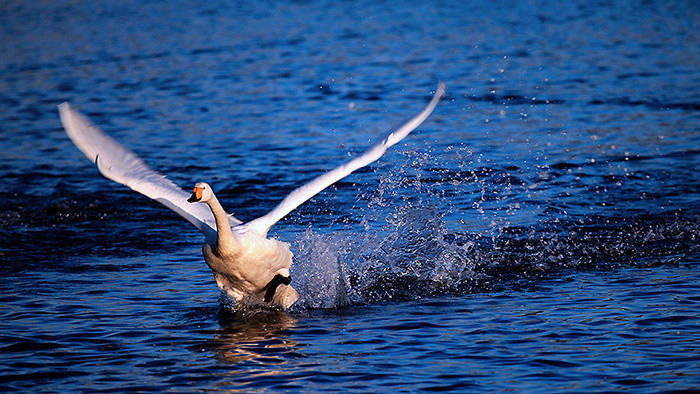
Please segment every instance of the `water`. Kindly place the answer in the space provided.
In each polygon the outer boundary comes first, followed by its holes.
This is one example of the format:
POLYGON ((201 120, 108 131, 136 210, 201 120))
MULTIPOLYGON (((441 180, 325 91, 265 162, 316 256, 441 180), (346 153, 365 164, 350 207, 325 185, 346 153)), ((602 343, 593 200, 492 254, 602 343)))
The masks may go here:
POLYGON ((0 389, 11 391, 390 391, 631 391, 692 390, 700 386, 698 232, 700 88, 699 7, 694 3, 621 2, 592 5, 587 2, 439 2, 405 3, 316 1, 257 5, 226 2, 50 2, 41 4, 7 1, 0 4, 0 170, 5 196, 0 202, 0 389), (246 221, 264 214, 298 185, 354 155, 422 108, 440 79, 448 84, 448 95, 422 127, 370 168, 362 169, 311 200, 273 227, 273 235, 291 243, 296 256, 291 273, 303 299, 289 314, 266 311, 233 312, 222 299, 200 252, 201 234, 173 212, 102 177, 63 134, 55 106, 66 99, 182 187, 209 181, 227 209, 246 221))

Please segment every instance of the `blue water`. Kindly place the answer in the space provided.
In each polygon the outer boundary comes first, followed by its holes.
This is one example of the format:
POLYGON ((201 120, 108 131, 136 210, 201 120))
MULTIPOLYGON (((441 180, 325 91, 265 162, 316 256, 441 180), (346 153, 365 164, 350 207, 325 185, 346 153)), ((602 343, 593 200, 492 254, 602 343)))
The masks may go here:
POLYGON ((700 254, 698 238, 700 231, 700 7, 694 2, 486 2, 245 2, 73 1, 27 2, 10 0, 0 3, 0 173, 4 194, 0 209, 0 390, 33 392, 106 391, 360 391, 518 391, 691 391, 700 387, 700 254), (100 176, 63 133, 55 106, 66 100, 185 189, 202 180, 212 185, 226 209, 246 221, 268 212, 291 190, 368 147, 422 108, 441 79, 449 92, 423 126, 378 162, 346 178, 297 209, 272 229, 273 236, 291 243, 296 257, 291 274, 302 299, 290 312, 233 311, 221 296, 200 253, 202 237, 195 228, 166 208, 100 176))

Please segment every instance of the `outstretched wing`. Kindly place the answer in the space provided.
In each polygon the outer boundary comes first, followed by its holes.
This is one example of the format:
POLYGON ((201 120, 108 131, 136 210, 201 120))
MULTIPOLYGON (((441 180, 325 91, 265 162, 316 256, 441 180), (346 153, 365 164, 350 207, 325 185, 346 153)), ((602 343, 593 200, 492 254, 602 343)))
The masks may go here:
POLYGON ((290 193, 279 205, 266 215, 246 223, 247 227, 266 235, 270 227, 300 205, 321 191, 354 171, 379 159, 388 148, 400 141, 421 124, 432 112, 443 95, 445 88, 444 83, 440 82, 434 96, 427 106, 417 115, 394 132, 388 135, 385 139, 368 150, 360 156, 320 176, 290 193))
MULTIPOLYGON (((136 191, 161 203, 177 213, 194 225, 209 238, 216 235, 216 227, 213 215, 206 204, 191 204, 186 201, 190 194, 180 188, 162 175, 154 171, 137 155, 103 132, 88 119, 67 103, 61 103, 59 107, 60 118, 67 134, 73 142, 88 158, 96 164, 100 172, 106 177, 114 181, 127 186, 136 191)), ((233 226, 242 223, 231 216, 230 221, 233 226)))

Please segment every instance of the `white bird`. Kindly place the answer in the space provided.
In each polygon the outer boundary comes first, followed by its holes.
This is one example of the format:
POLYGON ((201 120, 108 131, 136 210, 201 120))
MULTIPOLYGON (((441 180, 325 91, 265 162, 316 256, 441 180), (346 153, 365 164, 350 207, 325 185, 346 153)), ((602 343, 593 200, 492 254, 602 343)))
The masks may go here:
POLYGON ((300 296, 290 285, 290 268, 293 256, 288 243, 267 237, 269 228, 301 204, 340 179, 380 158, 388 148, 404 138, 430 115, 444 93, 445 86, 441 81, 431 101, 419 114, 358 157, 318 177, 293 191, 276 207, 266 215, 245 223, 226 213, 209 185, 205 183, 196 184, 191 195, 160 174, 151 169, 141 158, 103 132, 88 119, 67 103, 59 104, 60 118, 67 134, 76 146, 95 164, 102 175, 161 203, 176 212, 198 228, 205 236, 203 251, 205 262, 213 272, 217 285, 243 307, 265 303, 287 310, 300 296))

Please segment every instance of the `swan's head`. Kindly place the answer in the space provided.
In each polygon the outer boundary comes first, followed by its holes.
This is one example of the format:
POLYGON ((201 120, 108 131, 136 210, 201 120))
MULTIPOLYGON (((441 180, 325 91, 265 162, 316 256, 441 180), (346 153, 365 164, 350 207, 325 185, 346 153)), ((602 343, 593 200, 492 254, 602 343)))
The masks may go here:
POLYGON ((198 202, 207 202, 213 198, 213 192, 210 186, 206 183, 197 183, 193 190, 193 194, 189 197, 187 201, 191 203, 198 202))

